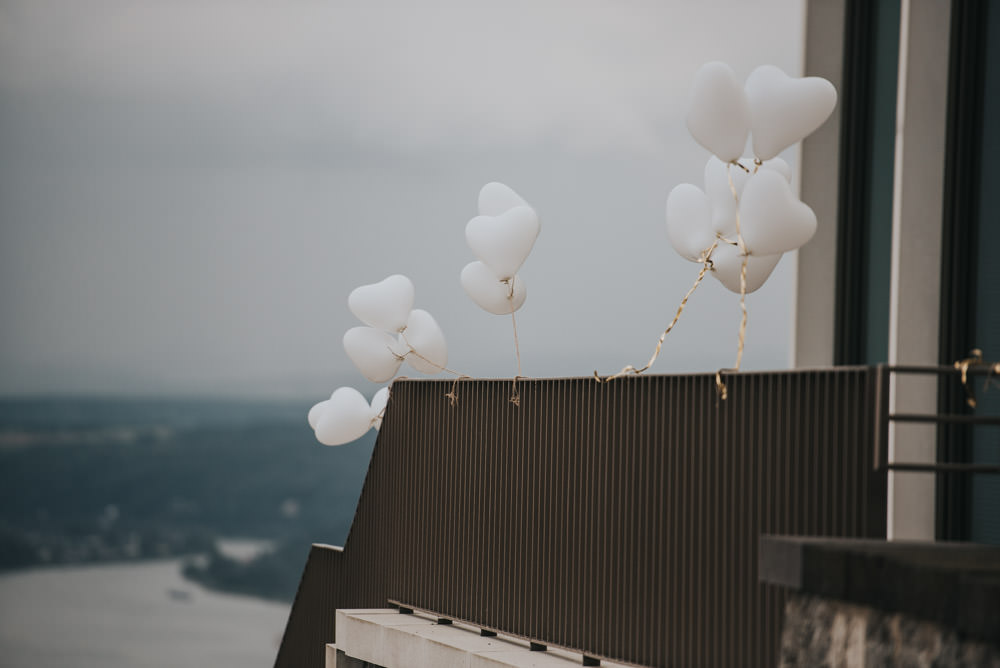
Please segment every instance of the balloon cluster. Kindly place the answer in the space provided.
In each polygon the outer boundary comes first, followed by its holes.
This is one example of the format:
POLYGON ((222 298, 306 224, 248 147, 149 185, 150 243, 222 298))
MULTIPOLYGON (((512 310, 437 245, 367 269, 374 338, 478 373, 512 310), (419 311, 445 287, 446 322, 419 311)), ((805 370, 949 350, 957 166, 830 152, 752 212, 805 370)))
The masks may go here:
POLYGON ((709 266, 712 274, 729 290, 743 294, 755 291, 767 280, 783 253, 800 248, 816 232, 817 220, 811 208, 799 200, 791 190, 791 169, 776 155, 815 131, 832 113, 838 96, 831 82, 818 77, 792 78, 771 64, 756 68, 742 86, 730 66, 716 61, 702 66, 695 76, 685 123, 694 139, 713 154, 704 170, 704 190, 690 184, 680 184, 669 193, 666 212, 668 236, 672 246, 683 258, 709 266), (742 158, 749 136, 752 140, 753 157, 742 158))
POLYGON ((421 373, 435 374, 445 369, 447 362, 447 346, 441 329, 429 312, 413 308, 415 289, 409 278, 397 273, 378 283, 359 287, 350 293, 348 303, 351 312, 366 325, 348 329, 343 338, 343 345, 348 356, 367 379, 379 383, 392 380, 404 360, 413 368, 421 373))
MULTIPOLYGON (((348 356, 366 378, 378 384, 393 379, 404 360, 417 371, 432 375, 447 368, 447 348, 443 333, 435 319, 426 311, 413 308, 415 289, 409 278, 399 274, 390 276, 378 283, 358 287, 349 294, 348 303, 351 312, 366 325, 348 329, 343 338, 343 345, 348 356)), ((340 445, 360 438, 371 428, 379 429, 389 393, 388 387, 379 390, 369 404, 356 389, 341 386, 327 400, 318 403, 309 411, 308 420, 319 441, 326 445, 340 445)))
MULTIPOLYGON (((831 114, 838 98, 832 83, 819 77, 792 78, 773 65, 758 66, 742 86, 731 68, 722 62, 713 62, 703 65, 695 75, 685 123, 694 139, 713 154, 704 170, 704 190, 692 184, 677 185, 667 198, 666 219, 669 242, 681 257, 703 265, 695 281, 684 296, 671 322, 660 336, 650 360, 640 369, 629 364, 616 374, 603 378, 595 371, 595 379, 601 382, 643 373, 655 363, 667 335, 677 323, 689 299, 708 272, 728 289, 739 294, 742 313, 735 367, 729 371, 740 370, 747 321, 746 296, 763 285, 784 253, 801 247, 815 234, 817 222, 814 212, 796 197, 791 188, 791 169, 777 154, 814 132, 831 114), (742 158, 748 139, 752 138, 752 157, 742 158)), ((719 371, 715 377, 721 399, 728 395, 719 371)))
MULTIPOLYGON (((602 381, 644 372, 655 362, 664 340, 679 319, 687 300, 709 271, 728 289, 740 293, 743 315, 735 370, 739 369, 746 323, 745 295, 759 288, 768 278, 783 253, 797 249, 814 235, 817 223, 814 212, 792 193, 790 168, 777 154, 816 130, 832 112, 838 95, 831 83, 819 77, 791 78, 774 66, 758 66, 741 86, 730 66, 713 61, 696 72, 686 122, 692 137, 713 154, 704 170, 704 190, 688 183, 675 187, 668 196, 666 213, 669 242, 682 257, 702 265, 698 278, 685 295, 673 319, 661 336, 650 362, 641 368, 629 366, 602 381), (752 138, 752 157, 742 157, 748 138, 752 138)), ((414 286, 406 276, 392 275, 380 282, 355 289, 348 298, 349 309, 366 325, 349 329, 343 337, 344 350, 365 377, 378 384, 392 380, 404 360, 419 372, 430 374, 446 371, 460 378, 464 376, 447 368, 447 349, 441 328, 428 312, 413 308, 414 286)), ((524 303, 527 289, 517 273, 529 255, 541 229, 537 212, 508 186, 493 181, 480 189, 477 215, 465 228, 466 241, 478 259, 462 268, 460 284, 474 302, 489 313, 512 316, 518 365, 510 402, 519 403, 516 384, 521 372, 515 313, 524 303)), ((360 438, 370 428, 379 428, 389 396, 389 388, 379 390, 370 403, 354 388, 342 387, 309 411, 308 420, 321 444, 338 445, 360 438)), ((725 387, 717 373, 721 396, 725 399, 725 387)), ((449 396, 456 403, 454 385, 449 396)))
MULTIPOLYGON (((348 297, 349 310, 365 325, 349 329, 343 336, 344 351, 367 379, 378 384, 393 380, 404 360, 416 371, 432 375, 443 370, 461 376, 447 368, 447 347, 441 328, 429 312, 414 308, 415 288, 408 277, 396 274, 376 283, 355 288, 348 297)), ((491 313, 511 316, 525 303, 526 287, 516 273, 530 253, 540 229, 537 213, 515 192, 501 183, 489 183, 479 192, 479 214, 466 225, 466 240, 479 260, 468 264, 461 273, 460 282, 467 294, 481 307, 491 313)), ((340 445, 360 438, 371 428, 379 429, 389 395, 389 388, 380 389, 369 404, 356 389, 341 386, 326 400, 318 403, 309 411, 308 421, 319 441, 326 445, 340 445)), ((518 352, 518 376, 520 372, 520 357, 518 352)), ((450 396, 455 400, 454 387, 450 396)))
POLYGON ((460 283, 470 298, 487 312, 498 315, 512 314, 522 306, 526 298, 526 286, 516 273, 528 256, 540 231, 540 223, 536 212, 514 190, 503 184, 492 181, 481 189, 478 200, 479 215, 469 221, 465 231, 467 243, 479 260, 465 265, 460 276, 460 283))

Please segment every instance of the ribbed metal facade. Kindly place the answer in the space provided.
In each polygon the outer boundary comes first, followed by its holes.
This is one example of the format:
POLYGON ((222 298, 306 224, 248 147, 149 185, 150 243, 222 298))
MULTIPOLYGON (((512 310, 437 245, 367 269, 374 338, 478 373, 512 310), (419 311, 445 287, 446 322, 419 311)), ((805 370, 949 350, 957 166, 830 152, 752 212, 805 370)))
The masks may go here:
POLYGON ((291 610, 275 666, 321 668, 325 667, 325 645, 333 641, 335 628, 335 612, 337 608, 344 608, 341 585, 344 574, 341 564, 342 549, 327 545, 313 545, 307 560, 293 606, 291 610))
POLYGON ((726 375, 729 399, 720 401, 713 375, 644 376, 600 384, 591 379, 519 380, 520 406, 510 403, 510 380, 466 380, 457 384, 458 406, 445 399, 452 381, 396 381, 345 550, 328 559, 318 556, 330 549, 313 548, 276 666, 322 666, 322 648, 311 643, 332 642, 334 608, 385 607, 389 599, 585 654, 649 666, 776 666, 784 592, 758 582, 757 547, 760 534, 861 537, 885 537, 885 473, 873 469, 884 428, 884 378, 875 368, 841 368, 828 370, 726 375), (296 628, 309 622, 323 629, 319 634, 296 628))

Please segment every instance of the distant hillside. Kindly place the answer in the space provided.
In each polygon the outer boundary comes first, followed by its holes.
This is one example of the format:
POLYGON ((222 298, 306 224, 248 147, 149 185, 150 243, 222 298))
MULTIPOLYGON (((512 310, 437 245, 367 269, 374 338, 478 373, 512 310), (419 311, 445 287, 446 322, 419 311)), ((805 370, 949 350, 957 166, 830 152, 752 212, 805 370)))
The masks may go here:
POLYGON ((215 536, 255 537, 302 545, 302 560, 310 542, 344 543, 374 444, 374 432, 356 443, 330 449, 317 443, 305 420, 309 405, 247 402, 72 399, 0 400, 0 568, 34 564, 131 558, 205 552, 215 536))

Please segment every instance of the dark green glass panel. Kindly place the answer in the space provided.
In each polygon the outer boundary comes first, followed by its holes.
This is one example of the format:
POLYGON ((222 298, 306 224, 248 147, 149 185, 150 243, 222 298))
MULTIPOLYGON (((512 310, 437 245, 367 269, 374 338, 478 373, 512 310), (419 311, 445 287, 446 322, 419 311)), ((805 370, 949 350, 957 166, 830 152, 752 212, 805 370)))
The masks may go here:
POLYGON ((864 363, 875 364, 888 361, 889 312, 895 131, 900 14, 900 2, 876 2, 873 9, 875 22, 873 58, 872 102, 869 197, 866 253, 867 271, 864 363))
MULTIPOLYGON (((976 260, 974 309, 975 313, 974 344, 981 349, 989 361, 1000 360, 1000 239, 1000 187, 997 183, 993 162, 1000 153, 1000 10, 996 3, 985 3, 987 13, 984 69, 979 201, 976 229, 976 244, 973 250, 976 260)), ((971 537, 973 541, 1000 544, 1000 475, 980 475, 973 478, 971 488, 971 537)), ((1000 463, 1000 428, 978 428, 972 437, 972 458, 977 463, 1000 463)), ((1000 415, 1000 388, 995 384, 986 392, 980 383, 976 389, 979 396, 978 414, 1000 415)))

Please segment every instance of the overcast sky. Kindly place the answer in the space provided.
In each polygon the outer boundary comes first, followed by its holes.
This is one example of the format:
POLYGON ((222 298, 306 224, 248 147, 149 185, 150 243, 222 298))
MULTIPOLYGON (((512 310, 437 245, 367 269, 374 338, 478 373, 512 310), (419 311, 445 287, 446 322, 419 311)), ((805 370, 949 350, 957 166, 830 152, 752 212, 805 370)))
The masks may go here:
MULTIPOLYGON (((525 376, 579 376, 644 364, 699 268, 675 255, 667 242, 663 212, 669 189, 684 181, 700 185, 708 154, 686 133, 683 117, 690 80, 702 62, 723 59, 742 77, 765 62, 801 75, 803 0, 733 1, 543 1, 125 0, 0 0, 0 393, 226 394, 323 398, 339 385, 352 384, 369 396, 378 388, 355 372, 340 343, 343 332, 358 324, 346 306, 351 289, 402 272, 416 284, 416 305, 435 315, 449 343, 450 367, 473 376, 512 376, 516 370, 510 319, 487 314, 466 297, 457 280, 461 268, 474 259, 463 238, 481 185, 497 179, 516 189, 541 214, 542 233, 521 272, 529 297, 517 316, 525 376)), ((711 371, 734 364, 740 314, 737 295, 706 279, 668 340, 653 372, 711 371)), ((788 256, 761 290, 751 295, 745 369, 789 366, 794 257, 788 256)))

